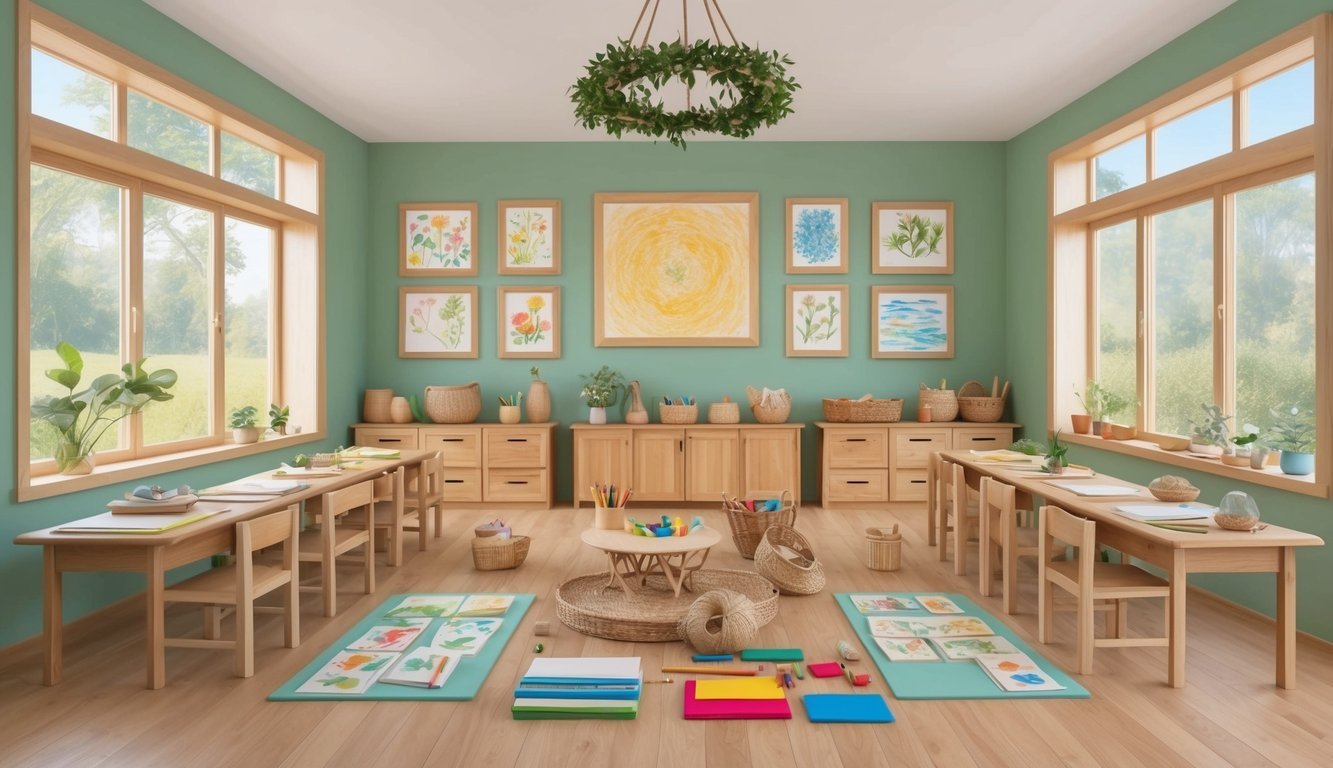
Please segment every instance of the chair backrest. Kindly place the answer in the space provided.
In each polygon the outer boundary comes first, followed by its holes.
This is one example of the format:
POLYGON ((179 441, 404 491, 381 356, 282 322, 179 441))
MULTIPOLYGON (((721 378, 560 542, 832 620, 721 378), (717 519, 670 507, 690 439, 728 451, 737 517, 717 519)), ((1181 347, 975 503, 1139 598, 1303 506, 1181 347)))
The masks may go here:
POLYGON ((1039 530, 1040 535, 1039 548, 1042 567, 1058 553, 1063 552, 1065 548, 1056 545, 1056 541, 1077 548, 1080 577, 1080 582, 1091 578, 1093 566, 1096 556, 1095 521, 1078 517, 1058 507, 1046 505, 1041 507, 1040 513, 1039 530))
POLYGON ((948 462, 945 467, 949 476, 948 483, 952 506, 952 510, 956 520, 960 519, 967 514, 968 491, 965 470, 962 464, 948 462))
POLYGON ((323 494, 321 506, 323 514, 333 517, 343 514, 351 510, 372 505, 375 499, 374 489, 376 480, 368 480, 356 485, 323 494))
POLYGON ((948 501, 950 478, 950 468, 951 464, 938 453, 932 453, 929 461, 928 478, 929 483, 932 471, 934 476, 933 493, 933 502, 936 513, 941 516, 948 513, 948 501))
POLYGON ((442 455, 437 452, 423 460, 418 471, 416 482, 416 490, 418 500, 429 503, 443 498, 443 464, 442 455))
POLYGON ((1012 486, 997 479, 989 477, 983 477, 980 482, 979 497, 980 510, 982 515, 999 512, 1002 518, 1007 515, 1012 518, 1015 507, 1016 489, 1012 486))
POLYGON ((394 470, 388 471, 372 480, 373 486, 373 494, 376 501, 393 500, 404 486, 405 469, 400 466, 394 470))
POLYGON ((288 508, 256 518, 237 523, 237 553, 250 553, 294 539, 299 532, 299 515, 294 514, 293 507, 288 508))

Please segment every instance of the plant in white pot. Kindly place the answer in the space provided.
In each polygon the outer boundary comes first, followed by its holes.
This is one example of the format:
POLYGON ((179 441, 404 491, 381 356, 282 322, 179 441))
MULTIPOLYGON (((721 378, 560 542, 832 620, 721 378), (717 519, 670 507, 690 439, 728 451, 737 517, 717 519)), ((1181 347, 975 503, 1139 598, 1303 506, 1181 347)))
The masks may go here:
POLYGON ((247 405, 236 409, 231 412, 230 425, 233 435, 233 441, 238 444, 256 443, 261 435, 257 426, 258 412, 254 406, 247 405))
POLYGON ((1315 435, 1313 415, 1310 411, 1301 409, 1297 404, 1289 407, 1275 408, 1270 411, 1275 419, 1266 440, 1272 449, 1280 451, 1279 458, 1279 466, 1284 473, 1294 475, 1308 475, 1314 471, 1314 459, 1315 435))
POLYGON ((625 384, 625 380, 619 372, 611 370, 608 366, 603 365, 599 370, 591 374, 580 375, 583 385, 580 396, 584 398, 589 408, 589 424, 606 424, 606 408, 615 405, 625 384))
POLYGON ((1219 405, 1205 403, 1200 406, 1205 414, 1200 418, 1191 421, 1190 452, 1198 454, 1212 456, 1222 456, 1228 444, 1227 440, 1229 431, 1227 423, 1230 417, 1224 414, 1219 405))
POLYGON ((81 380, 84 364, 81 354, 73 345, 62 341, 55 348, 65 367, 45 370, 46 377, 67 389, 69 394, 62 396, 46 395, 35 399, 30 408, 31 417, 50 423, 59 432, 59 441, 53 449, 58 471, 63 474, 89 474, 93 467, 93 450, 106 431, 127 416, 139 412, 150 403, 171 400, 175 396, 166 391, 177 383, 177 372, 166 368, 149 372, 142 367, 148 358, 123 365, 121 374, 110 373, 99 376, 86 389, 75 392, 81 380))

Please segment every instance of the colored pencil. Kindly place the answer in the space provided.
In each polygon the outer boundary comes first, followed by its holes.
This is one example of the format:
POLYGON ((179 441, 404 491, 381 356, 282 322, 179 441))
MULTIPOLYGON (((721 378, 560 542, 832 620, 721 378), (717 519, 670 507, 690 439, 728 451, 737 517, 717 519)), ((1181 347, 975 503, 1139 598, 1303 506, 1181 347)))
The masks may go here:
POLYGON ((437 687, 437 682, 444 669, 447 664, 449 657, 446 655, 442 655, 428 682, 427 687, 432 689, 437 687))
POLYGON ((758 670, 753 668, 731 667, 705 667, 683 666, 665 666, 661 668, 661 673, 696 674, 703 674, 737 676, 757 676, 758 670))

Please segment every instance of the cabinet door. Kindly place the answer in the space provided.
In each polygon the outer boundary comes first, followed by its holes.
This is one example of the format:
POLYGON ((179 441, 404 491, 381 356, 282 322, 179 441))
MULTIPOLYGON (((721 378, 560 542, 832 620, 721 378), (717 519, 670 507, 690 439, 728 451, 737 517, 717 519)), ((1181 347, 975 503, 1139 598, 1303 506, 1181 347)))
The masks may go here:
POLYGON ((595 428, 574 430, 574 473, 573 488, 575 503, 594 500, 589 488, 596 483, 613 483, 620 487, 630 487, 632 477, 632 454, 631 432, 628 428, 595 428))
POLYGON ((684 429, 640 429, 633 432, 633 481, 631 485, 635 499, 662 501, 678 501, 684 499, 684 429))
POLYGON ((453 427, 441 426, 422 430, 421 446, 424 450, 435 451, 441 453, 443 466, 447 468, 481 468, 482 427, 464 426, 453 427))
POLYGON ((547 466, 547 430, 539 429, 488 425, 485 429, 485 464, 488 469, 505 468, 543 468, 547 466))
POLYGON ((687 501, 720 501, 721 494, 740 495, 739 468, 740 443, 738 430, 692 430, 686 429, 686 469, 687 501))
POLYGON ((799 429, 742 429, 743 476, 742 493, 748 497, 758 491, 776 491, 790 489, 799 501, 800 494, 799 429))
POLYGON ((994 450, 1007 448, 1013 441, 1013 429, 1008 427, 967 427, 954 429, 953 438, 953 449, 994 450))

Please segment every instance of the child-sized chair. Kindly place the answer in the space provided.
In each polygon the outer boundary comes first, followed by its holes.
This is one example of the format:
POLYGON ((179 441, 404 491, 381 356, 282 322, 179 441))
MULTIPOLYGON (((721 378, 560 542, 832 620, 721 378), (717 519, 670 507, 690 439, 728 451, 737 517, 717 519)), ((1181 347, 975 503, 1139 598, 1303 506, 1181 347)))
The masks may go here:
POLYGON ((1037 557, 1039 553, 1037 529, 1020 526, 1020 515, 1016 507, 1016 488, 997 479, 984 477, 980 481, 979 504, 980 543, 979 548, 979 589, 982 596, 990 596, 998 560, 1000 569, 1004 610, 1008 615, 1017 611, 1017 569, 1019 557, 1037 557))
POLYGON ((322 592, 324 615, 330 617, 336 615, 336 558, 359 547, 364 547, 364 592, 369 595, 375 588, 374 527, 373 521, 374 479, 356 485, 323 494, 316 503, 307 503, 307 510, 314 526, 300 534, 300 562, 320 563, 320 585, 301 585, 301 590, 322 592), (355 522, 351 519, 358 509, 362 520, 355 522))
POLYGON ((939 457, 938 503, 937 507, 939 528, 938 535, 940 561, 947 559, 949 534, 952 533, 954 553, 955 574, 962 575, 966 573, 967 543, 979 527, 979 507, 975 494, 967 486, 964 466, 939 457))
POLYGON ((416 529, 418 535, 419 550, 426 550, 429 537, 440 537, 444 522, 444 485, 443 456, 438 452, 423 460, 414 473, 410 470, 405 502, 404 526, 408 530, 416 529))

